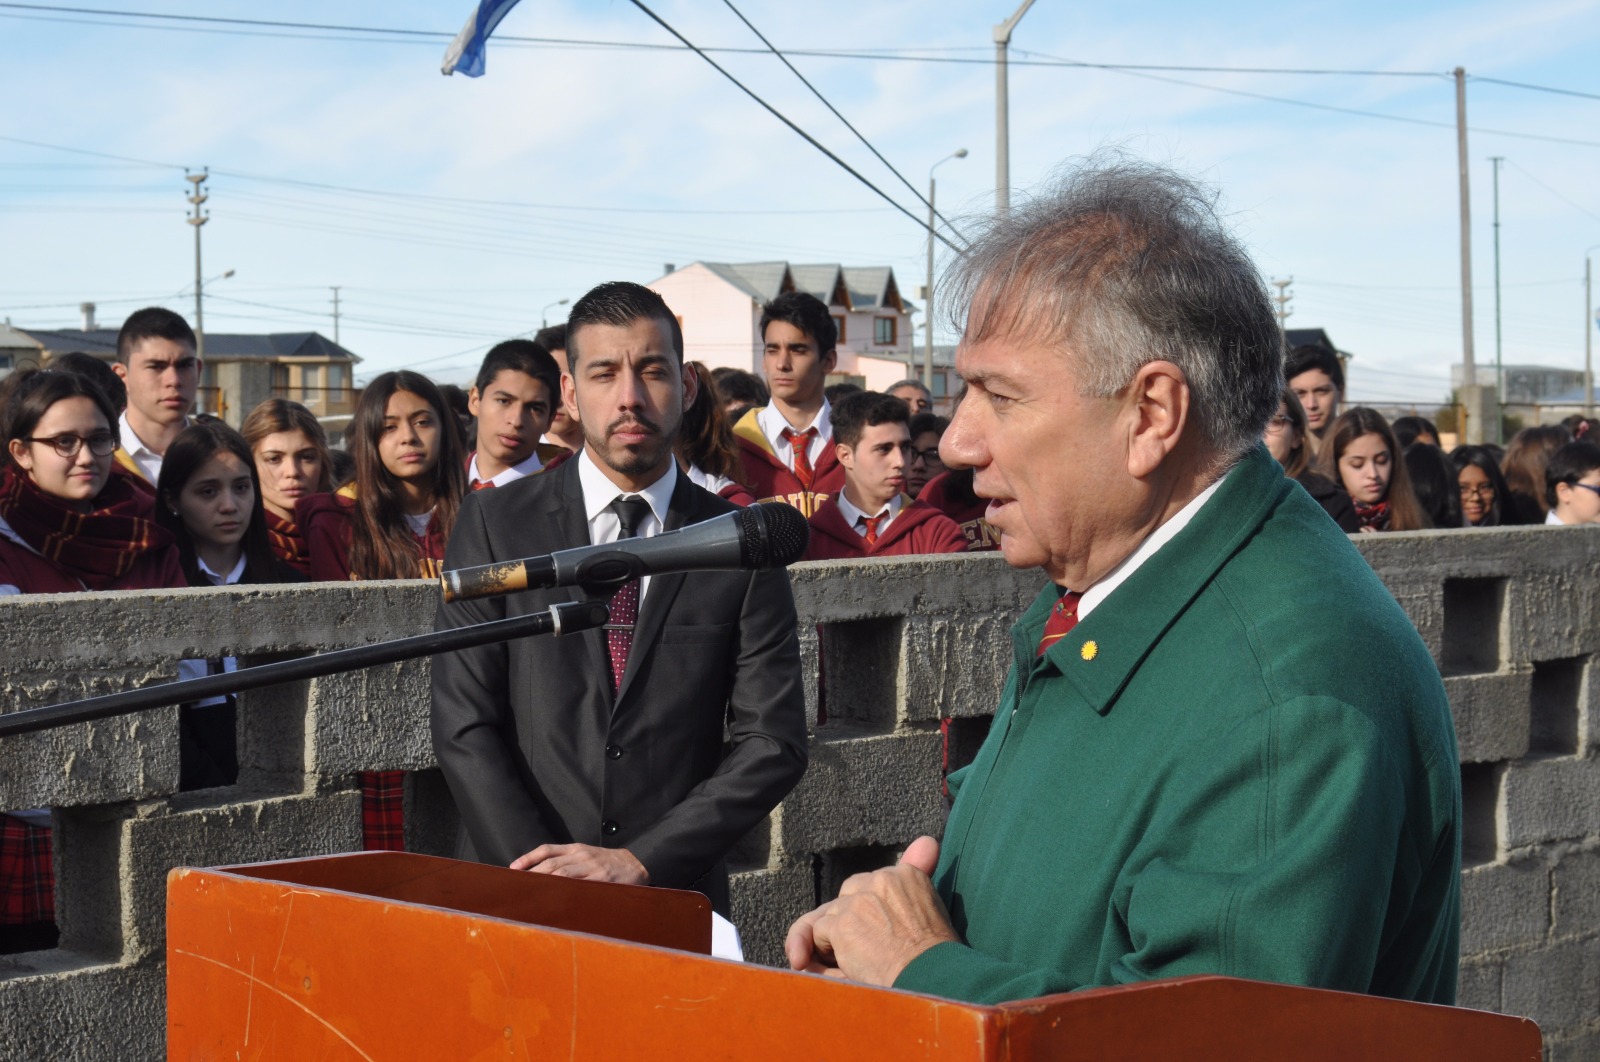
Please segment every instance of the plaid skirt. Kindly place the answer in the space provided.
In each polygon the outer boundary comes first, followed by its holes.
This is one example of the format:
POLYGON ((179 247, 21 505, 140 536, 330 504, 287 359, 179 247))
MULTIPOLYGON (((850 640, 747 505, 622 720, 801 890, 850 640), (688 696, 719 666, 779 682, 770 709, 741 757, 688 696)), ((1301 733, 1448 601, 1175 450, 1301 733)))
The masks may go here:
POLYGON ((54 921, 54 879, 50 828, 34 826, 12 815, 0 815, 0 925, 16 925, 54 921))

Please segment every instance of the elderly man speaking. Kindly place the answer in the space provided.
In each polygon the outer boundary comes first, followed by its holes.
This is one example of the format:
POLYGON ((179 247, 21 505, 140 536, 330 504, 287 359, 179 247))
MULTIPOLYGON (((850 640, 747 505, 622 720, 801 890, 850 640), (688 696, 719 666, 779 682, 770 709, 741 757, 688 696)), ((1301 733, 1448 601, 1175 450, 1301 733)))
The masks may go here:
POLYGON ((942 844, 920 837, 894 867, 848 879, 838 898, 796 921, 785 945, 793 968, 983 1004, 1203 972, 1445 1003, 1455 1000, 1459 941, 1460 789, 1455 735, 1439 674, 1416 630, 1343 533, 1257 442, 1283 391, 1278 333, 1262 281, 1240 245, 1221 228, 1210 194, 1173 172, 1112 156, 1073 172, 1050 193, 995 221, 955 265, 954 286, 968 312, 956 365, 969 390, 940 446, 947 463, 970 467, 1010 564, 1041 567, 1051 581, 1013 630, 1013 665, 988 737, 973 764, 949 778, 955 800, 942 844))

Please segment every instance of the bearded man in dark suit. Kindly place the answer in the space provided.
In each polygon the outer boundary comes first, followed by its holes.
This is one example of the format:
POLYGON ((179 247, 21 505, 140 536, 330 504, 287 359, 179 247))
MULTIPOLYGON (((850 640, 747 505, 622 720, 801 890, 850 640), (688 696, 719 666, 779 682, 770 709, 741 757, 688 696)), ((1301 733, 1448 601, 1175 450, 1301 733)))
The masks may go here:
MULTIPOLYGON (((432 728, 435 750, 462 817, 461 858, 562 876, 700 890, 727 913, 726 853, 790 791, 805 769, 807 740, 794 604, 787 574, 783 570, 655 574, 621 588, 613 599, 609 628, 560 637, 529 638, 439 656, 434 663, 432 728)), ((568 371, 562 375, 562 399, 582 423, 586 443, 577 456, 546 472, 466 498, 447 550, 446 568, 467 567, 672 530, 731 511, 734 506, 690 482, 673 455, 683 413, 700 384, 684 365, 681 326, 658 294, 637 284, 614 282, 598 286, 575 304, 569 319, 568 371)), ((529 590, 510 596, 441 605, 436 626, 442 629, 545 610, 554 603, 582 599, 582 589, 529 590)))

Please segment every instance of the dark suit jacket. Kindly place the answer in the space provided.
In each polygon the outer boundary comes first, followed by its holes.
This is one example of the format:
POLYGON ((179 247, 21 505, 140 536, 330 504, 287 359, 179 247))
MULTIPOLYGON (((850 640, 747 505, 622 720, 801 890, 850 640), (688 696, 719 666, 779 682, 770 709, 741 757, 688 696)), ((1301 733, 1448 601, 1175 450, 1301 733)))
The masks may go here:
MULTIPOLYGON (((604 631, 537 637, 440 655, 434 659, 432 729, 435 749, 465 826, 461 857, 504 866, 543 843, 577 843, 629 849, 645 866, 654 885, 702 890, 726 911, 725 856, 797 783, 806 766, 807 740, 794 603, 786 571, 679 573, 653 576, 642 604, 619 696, 613 698, 604 631)), ((472 492, 464 502, 446 553, 447 570, 590 544, 577 460, 558 467, 491 491, 472 492)), ((580 588, 563 588, 440 605, 436 625, 440 629, 544 610, 554 602, 583 599, 580 588)), ((703 521, 735 507, 678 475, 664 530, 703 521)))

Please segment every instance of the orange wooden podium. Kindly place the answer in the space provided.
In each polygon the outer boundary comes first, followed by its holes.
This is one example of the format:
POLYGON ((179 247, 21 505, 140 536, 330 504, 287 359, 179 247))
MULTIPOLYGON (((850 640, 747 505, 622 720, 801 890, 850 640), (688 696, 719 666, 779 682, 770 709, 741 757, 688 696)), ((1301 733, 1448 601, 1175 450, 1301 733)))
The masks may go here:
POLYGON ((699 894, 574 881, 425 856, 374 852, 209 870, 175 869, 168 878, 168 1052, 171 1060, 416 1060, 561 1059, 916 1060, 1223 1059, 1227 1060, 1537 1062, 1542 1042, 1533 1022, 1488 1013, 1217 977, 1198 977, 1073 993, 990 1008, 709 958, 711 908, 699 894))

